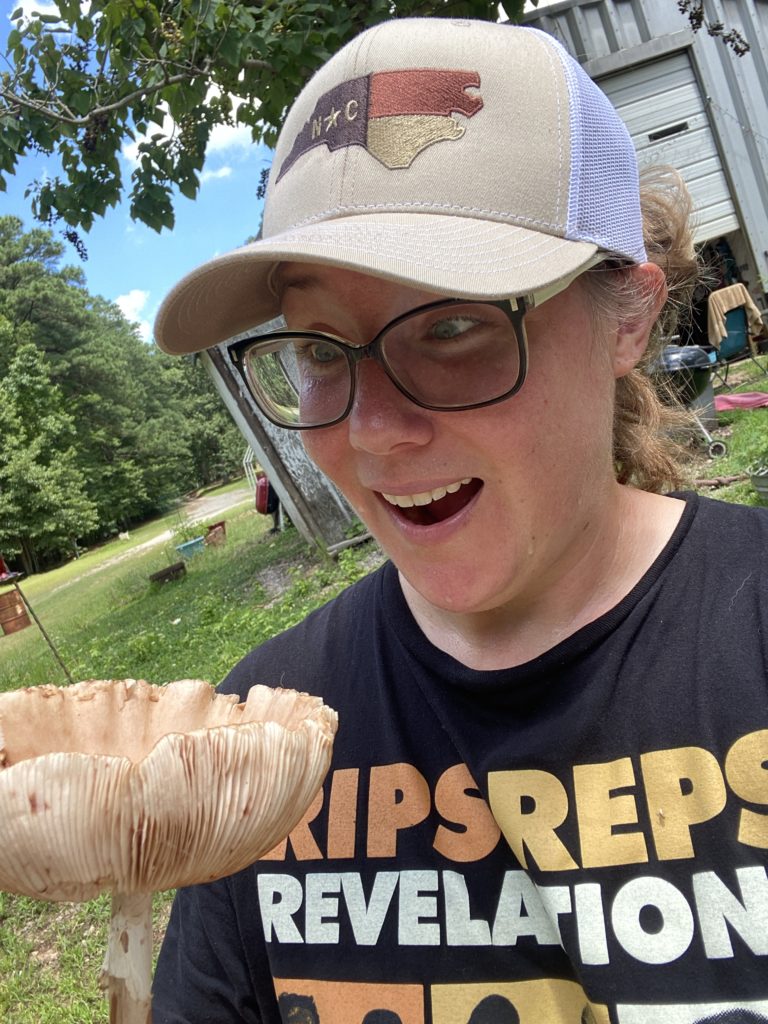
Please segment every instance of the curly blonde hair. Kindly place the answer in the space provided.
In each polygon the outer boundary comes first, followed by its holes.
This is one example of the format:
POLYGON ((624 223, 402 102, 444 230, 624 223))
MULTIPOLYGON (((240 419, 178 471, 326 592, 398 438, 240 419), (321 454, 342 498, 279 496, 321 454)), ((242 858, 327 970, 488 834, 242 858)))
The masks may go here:
MULTIPOLYGON (((648 371, 656 363, 674 331, 681 313, 690 308, 691 297, 700 274, 699 262, 694 248, 691 221, 692 203, 687 187, 677 171, 669 167, 654 167, 642 171, 640 177, 640 196, 648 261, 661 267, 666 279, 668 297, 652 329, 647 350, 639 366, 617 381, 615 397, 613 451, 617 480, 645 490, 658 492, 684 484, 687 478, 686 463, 690 461, 690 440, 695 430, 695 421, 690 413, 675 400, 672 393, 653 381, 648 371)), ((596 314, 618 316, 620 320, 630 320, 646 312, 654 297, 635 288, 630 274, 624 269, 612 269, 605 263, 584 275, 585 284, 596 314)))

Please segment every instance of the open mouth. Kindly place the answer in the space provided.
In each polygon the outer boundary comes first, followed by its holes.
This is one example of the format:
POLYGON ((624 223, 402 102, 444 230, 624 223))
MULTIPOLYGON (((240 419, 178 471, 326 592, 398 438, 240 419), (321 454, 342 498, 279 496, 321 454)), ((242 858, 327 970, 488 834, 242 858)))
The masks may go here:
POLYGON ((396 508, 401 516, 416 525, 427 526, 442 522, 456 514, 467 505, 482 487, 482 481, 476 478, 465 478, 459 481, 427 491, 408 495, 398 495, 382 493, 384 500, 396 508))

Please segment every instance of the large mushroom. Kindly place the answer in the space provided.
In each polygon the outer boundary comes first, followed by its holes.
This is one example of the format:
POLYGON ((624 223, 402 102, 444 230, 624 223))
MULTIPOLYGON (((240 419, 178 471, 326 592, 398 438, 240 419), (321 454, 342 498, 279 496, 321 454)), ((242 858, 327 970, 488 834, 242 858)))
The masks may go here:
POLYGON ((158 687, 136 680, 82 682, 69 687, 41 686, 0 694, 0 890, 52 901, 86 901, 106 889, 112 890, 112 917, 102 980, 108 992, 111 1024, 147 1024, 151 1019, 152 926, 152 892, 209 881, 242 869, 273 848, 301 819, 327 773, 338 717, 317 698, 290 690, 254 685, 243 704, 233 695, 216 694, 208 682, 185 680, 158 687))

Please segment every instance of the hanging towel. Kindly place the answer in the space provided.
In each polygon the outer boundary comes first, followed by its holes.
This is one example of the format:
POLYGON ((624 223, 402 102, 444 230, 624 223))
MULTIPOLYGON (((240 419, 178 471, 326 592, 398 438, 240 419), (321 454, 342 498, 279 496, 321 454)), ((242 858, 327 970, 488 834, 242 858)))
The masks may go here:
POLYGON ((747 330, 752 344, 752 338, 762 336, 766 330, 760 311, 743 283, 737 283, 711 292, 708 301, 708 326, 709 344, 719 349, 722 340, 726 337, 725 314, 732 309, 744 306, 747 318, 747 330))

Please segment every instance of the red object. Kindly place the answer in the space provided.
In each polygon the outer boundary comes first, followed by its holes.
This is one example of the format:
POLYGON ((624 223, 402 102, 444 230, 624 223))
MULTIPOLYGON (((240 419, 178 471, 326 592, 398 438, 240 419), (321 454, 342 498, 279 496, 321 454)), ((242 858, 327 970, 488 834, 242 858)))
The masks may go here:
POLYGON ((226 522, 222 520, 207 527, 207 531, 205 537, 205 541, 206 545, 220 546, 226 541, 226 522))
POLYGON ((741 393, 715 396, 715 409, 718 411, 733 409, 750 409, 768 406, 768 393, 758 392, 741 393))
POLYGON ((269 492, 269 482, 266 476, 262 476, 257 479, 256 486, 256 498, 255 503, 256 511, 261 514, 268 514, 269 492))
POLYGON ((1 580, 11 575, 11 573, 6 564, 2 555, 0 555, 0 580, 1 580))

